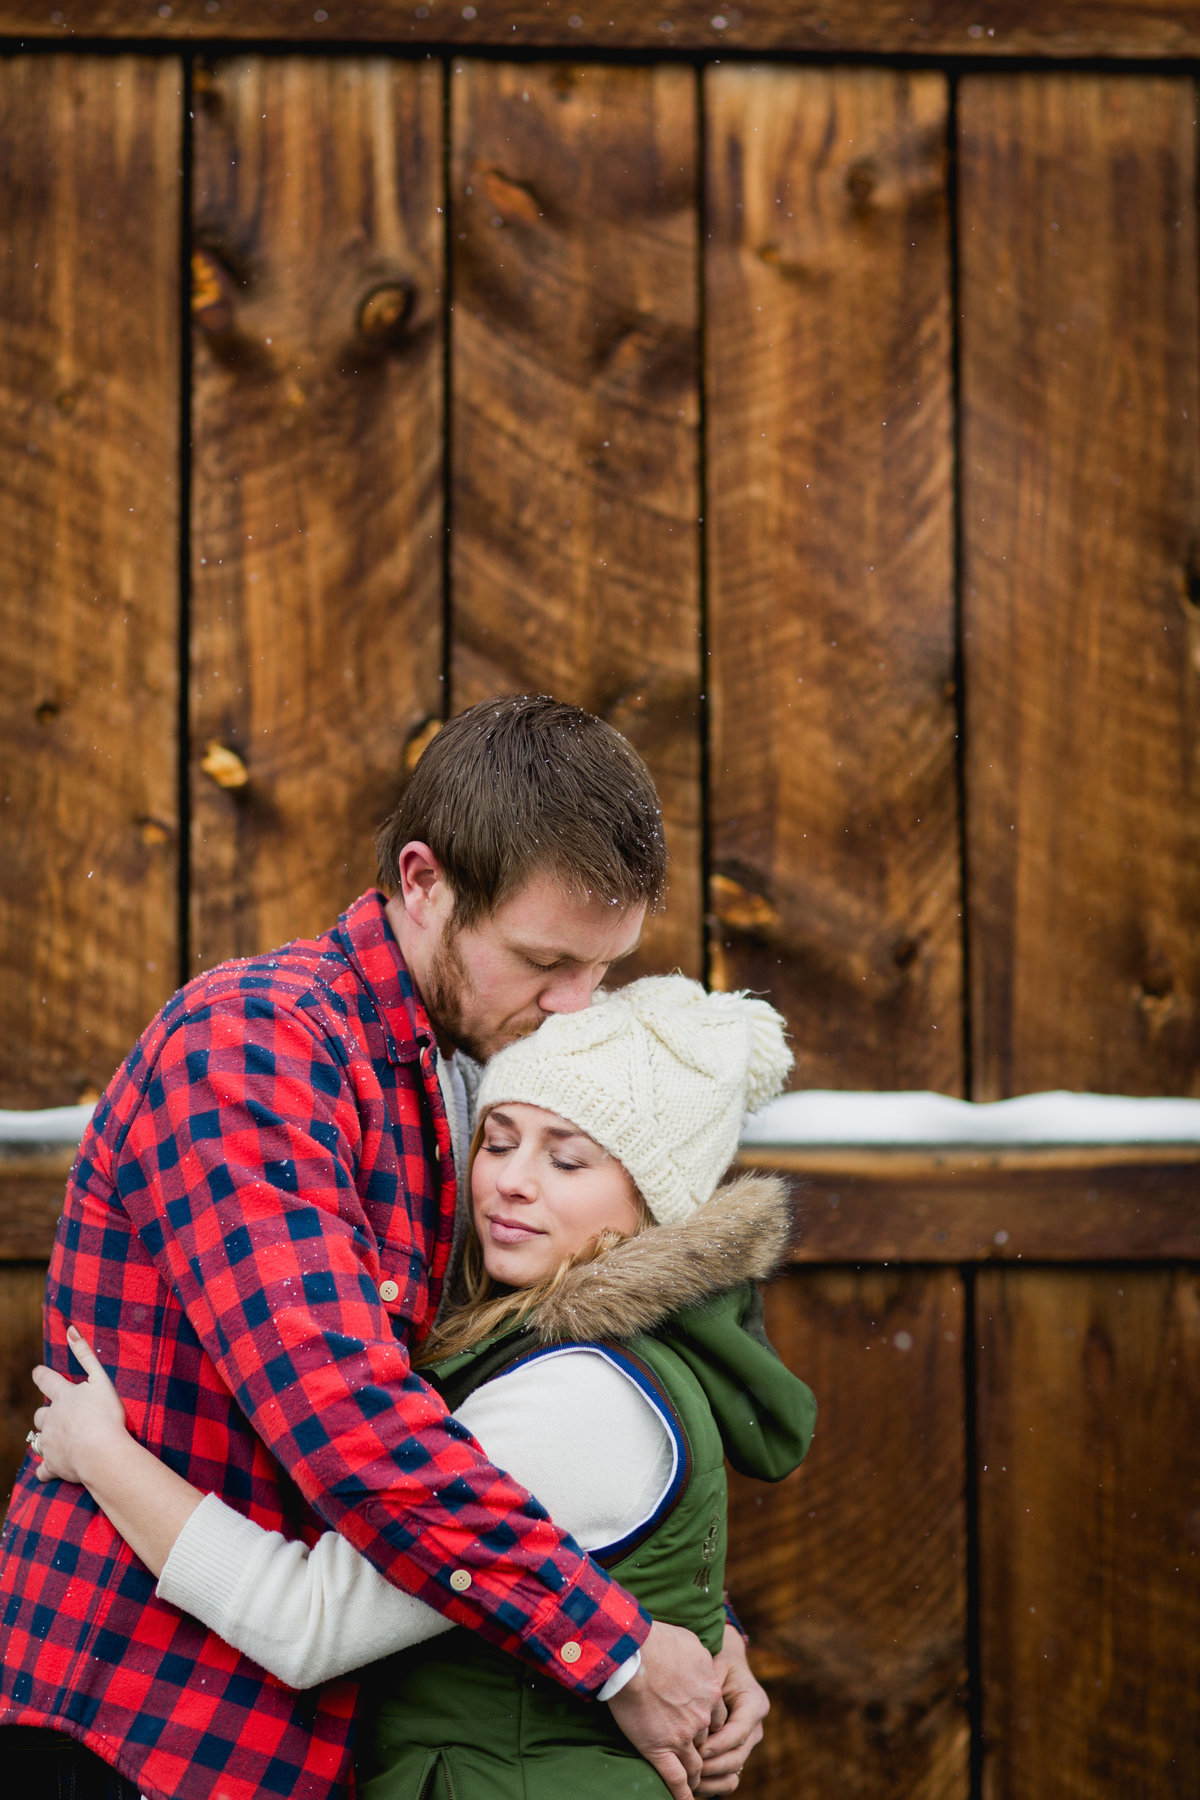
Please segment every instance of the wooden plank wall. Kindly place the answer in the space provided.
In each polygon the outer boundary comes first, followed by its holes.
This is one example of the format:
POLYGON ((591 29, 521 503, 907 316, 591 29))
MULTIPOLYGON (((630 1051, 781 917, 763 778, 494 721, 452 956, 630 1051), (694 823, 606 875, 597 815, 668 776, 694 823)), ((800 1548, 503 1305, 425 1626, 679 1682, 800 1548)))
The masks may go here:
MULTIPOLYGON (((159 54, 9 56, 0 66, 5 217, 0 700, 10 832, 0 882, 0 1105, 54 1105, 96 1088, 181 973, 322 925, 371 879, 370 834, 438 718, 496 688, 547 688, 605 713, 642 748, 660 784, 675 871, 641 961, 764 989, 789 1015, 803 1085, 933 1088, 983 1099, 1043 1086, 1200 1094, 1200 613, 1194 84, 1189 75, 440 57, 263 54, 159 54), (190 359, 179 272, 192 274, 190 359)), ((1200 1184, 1195 1157, 775 1158, 801 1179, 807 1238, 770 1300, 772 1331, 823 1402, 810 1465, 775 1491, 735 1488, 732 1582, 775 1704, 770 1736, 742 1790, 766 1800, 847 1792, 877 1800, 1193 1795, 1200 1745, 1173 1723, 1200 1702, 1200 1467, 1190 1446, 1200 1363, 1200 1184)), ((0 1455, 13 1467, 27 1426, 41 1272, 63 1168, 36 1153, 0 1165, 0 1455)), ((1098 53, 1187 43, 1190 13, 1089 7, 1098 53)), ((667 3, 672 29, 768 46, 807 29, 801 7, 712 22, 667 3)), ((95 34, 208 30, 191 0, 167 17, 115 1, 89 14, 95 34)), ((1055 53, 1053 32, 1023 12, 1007 38, 1055 53)), ((261 8, 223 12, 226 38, 265 33, 261 8)), ((511 22, 605 41, 544 9, 511 22)), ((434 4, 445 43, 473 23, 434 4)), ((356 10, 363 44, 390 10, 356 10)))
POLYGON ((17 57, 6 60, 0 94, 5 236, 0 313, 0 609, 0 739, 6 821, 0 912, 6 976, 0 984, 4 1106, 37 1107, 96 1097, 128 1044, 177 983, 179 860, 177 776, 179 663, 178 529, 180 156, 183 79, 179 59, 17 57))
POLYGON ((1200 1091, 1200 729, 1195 582, 1200 528, 1200 471, 1194 82, 1076 75, 967 78, 960 92, 961 167, 964 686, 966 699, 968 889, 976 1092, 981 1099, 1061 1085, 1103 1092, 1200 1091))
POLYGON ((191 967, 200 967, 323 928, 374 876, 371 834, 399 793, 408 743, 442 710, 442 335, 444 330, 442 68, 425 61, 253 57, 199 70, 195 85, 191 641, 192 770, 191 967))
POLYGON ((701 882, 697 110, 695 81, 687 69, 454 62, 451 77, 451 238, 453 262, 451 477, 452 698, 456 709, 499 691, 547 691, 608 717, 648 759, 659 784, 672 867, 670 905, 648 928, 630 974, 676 966, 695 976, 702 970, 701 882))
POLYGON ((711 896, 714 977, 722 984, 768 990, 790 1019, 802 1085, 920 1088, 963 1093, 958 799, 955 774, 953 517, 946 79, 936 74, 733 67, 707 74, 708 192, 706 272, 709 561, 711 896))

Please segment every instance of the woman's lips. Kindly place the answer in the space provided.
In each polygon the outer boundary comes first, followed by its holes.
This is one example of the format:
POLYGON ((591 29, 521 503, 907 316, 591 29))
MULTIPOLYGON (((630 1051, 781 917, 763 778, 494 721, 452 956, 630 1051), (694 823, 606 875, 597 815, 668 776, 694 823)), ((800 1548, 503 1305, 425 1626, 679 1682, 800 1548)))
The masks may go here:
POLYGON ((544 1235, 540 1231, 517 1222, 492 1216, 488 1221, 489 1235, 493 1241, 500 1244, 513 1245, 523 1243, 538 1235, 544 1235))

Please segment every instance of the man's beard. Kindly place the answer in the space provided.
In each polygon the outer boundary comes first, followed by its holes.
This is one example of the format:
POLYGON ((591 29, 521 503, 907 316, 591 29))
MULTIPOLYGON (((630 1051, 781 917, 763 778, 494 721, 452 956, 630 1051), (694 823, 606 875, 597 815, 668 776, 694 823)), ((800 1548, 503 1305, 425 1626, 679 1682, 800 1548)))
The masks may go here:
POLYGON ((466 1003, 472 993, 469 977, 458 946, 459 931, 451 921, 446 927, 441 942, 431 958, 426 981, 427 991, 422 994, 429 1019, 436 1031, 477 1062, 483 1063, 500 1048, 536 1030, 540 1021, 535 1018, 501 1035, 483 1037, 472 1031, 466 1020, 466 1003))

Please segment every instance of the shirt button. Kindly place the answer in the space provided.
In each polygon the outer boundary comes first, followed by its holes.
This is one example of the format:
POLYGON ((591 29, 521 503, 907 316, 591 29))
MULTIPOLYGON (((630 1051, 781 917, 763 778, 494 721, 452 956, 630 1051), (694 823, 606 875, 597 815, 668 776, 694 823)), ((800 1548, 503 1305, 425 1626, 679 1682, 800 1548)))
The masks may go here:
POLYGON ((386 1303, 391 1303, 398 1299, 400 1290, 398 1285, 393 1279, 385 1279, 379 1286, 379 1297, 386 1303))
POLYGON ((472 1576, 466 1569, 457 1569, 449 1576, 450 1586, 458 1592, 464 1592, 472 1586, 472 1576))
POLYGON ((559 1654, 563 1663, 574 1664, 580 1659, 582 1652, 580 1644, 572 1640, 567 1642, 561 1647, 559 1654))

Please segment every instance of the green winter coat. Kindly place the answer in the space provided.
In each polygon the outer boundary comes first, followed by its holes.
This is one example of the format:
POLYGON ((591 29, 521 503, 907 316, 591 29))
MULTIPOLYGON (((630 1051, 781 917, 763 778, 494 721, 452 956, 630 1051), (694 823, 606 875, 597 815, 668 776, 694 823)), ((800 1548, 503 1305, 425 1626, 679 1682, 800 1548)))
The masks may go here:
MULTIPOLYGON (((528 1328, 449 1359, 430 1372, 450 1406, 548 1342, 588 1342, 608 1351, 676 1422, 681 1452, 672 1491, 656 1522, 640 1537, 596 1558, 655 1618, 692 1629, 713 1653, 721 1647, 725 1620, 723 1595, 727 1516, 725 1459, 744 1474, 777 1481, 799 1464, 811 1437, 816 1405, 808 1388, 781 1363, 764 1336, 759 1296, 750 1283, 777 1262, 787 1235, 786 1197, 774 1178, 746 1177, 732 1184, 683 1227, 656 1227, 575 1273, 571 1288, 528 1328)), ((371 1722, 359 1767, 362 1800, 662 1800, 667 1787, 618 1730, 606 1706, 581 1698, 462 1628, 374 1665, 369 1684, 371 1722)))

